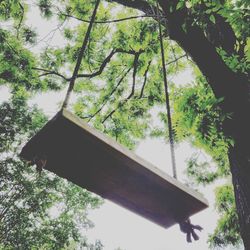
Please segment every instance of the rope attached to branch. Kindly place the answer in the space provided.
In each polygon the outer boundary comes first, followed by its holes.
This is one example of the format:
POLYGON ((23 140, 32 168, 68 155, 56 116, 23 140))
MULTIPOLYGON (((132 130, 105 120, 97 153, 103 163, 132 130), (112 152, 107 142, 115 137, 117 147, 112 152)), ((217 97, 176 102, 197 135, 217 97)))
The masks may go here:
MULTIPOLYGON (((157 0, 157 11, 159 30, 159 36, 161 52, 162 63, 162 67, 164 80, 164 85, 166 100, 167 115, 168 121, 169 138, 170 144, 171 156, 173 173, 173 177, 177 180, 177 175, 176 164, 174 146, 174 136, 172 126, 171 114, 168 87, 167 75, 165 61, 165 56, 164 52, 163 39, 161 25, 159 11, 159 5, 157 0)), ((191 224, 191 222, 189 218, 179 222, 180 230, 184 233, 186 234, 186 240, 189 244, 190 243, 192 242, 192 237, 195 241, 199 240, 199 237, 194 230, 199 230, 200 232, 203 228, 200 226, 191 224)))
POLYGON ((175 157, 174 144, 174 137, 173 133, 171 115, 170 104, 168 86, 167 75, 165 61, 165 56, 164 52, 163 39, 161 25, 159 11, 159 5, 157 1, 157 11, 159 31, 159 36, 161 53, 162 65, 163 75, 164 83, 164 87, 166 99, 166 104, 167 114, 168 124, 169 136, 170 146, 172 165, 173 176, 176 180, 177 178, 176 161, 175 157))
POLYGON ((71 78, 68 89, 66 94, 65 99, 63 103, 62 108, 66 108, 68 105, 69 99, 72 91, 74 87, 75 81, 77 77, 78 72, 81 64, 82 59, 84 55, 85 50, 87 46, 88 41, 90 36, 91 30, 93 26, 97 11, 100 1, 101 0, 97 0, 95 6, 93 13, 91 17, 89 25, 83 41, 82 46, 78 55, 77 60, 72 77, 71 78))

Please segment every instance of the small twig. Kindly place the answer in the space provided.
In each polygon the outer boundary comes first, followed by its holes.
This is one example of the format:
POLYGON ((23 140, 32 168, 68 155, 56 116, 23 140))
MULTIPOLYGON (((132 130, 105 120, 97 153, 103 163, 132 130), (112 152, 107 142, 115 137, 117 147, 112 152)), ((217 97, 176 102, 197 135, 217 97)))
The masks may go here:
POLYGON ((66 20, 65 19, 62 23, 58 24, 55 28, 48 32, 45 36, 38 40, 36 44, 29 46, 28 49, 32 48, 36 46, 42 42, 45 41, 46 44, 45 38, 46 40, 47 38, 47 41, 52 39, 54 35, 57 30, 61 30, 60 29, 64 24, 66 20), (48 38, 51 34, 52 38, 48 38))
POLYGON ((111 111, 103 120, 102 123, 106 123, 105 122, 108 118, 112 117, 113 114, 122 106, 130 99, 131 99, 135 92, 136 76, 138 64, 140 54, 143 53, 143 50, 139 50, 137 53, 136 51, 134 57, 133 70, 133 74, 132 79, 133 79, 131 92, 130 93, 127 97, 118 104, 116 108, 111 111))
POLYGON ((147 80, 148 73, 152 60, 150 60, 144 74, 144 80, 141 90, 139 98, 140 100, 142 98, 144 91, 147 80))
POLYGON ((178 61, 175 54, 175 51, 172 45, 170 46, 171 48, 171 50, 174 58, 176 62, 176 69, 178 69, 178 61))
POLYGON ((16 28, 17 32, 17 38, 19 38, 19 31, 23 21, 24 15, 24 8, 21 3, 19 3, 19 7, 20 7, 22 13, 18 24, 16 28))
POLYGON ((102 124, 104 124, 108 118, 112 117, 112 116, 116 111, 119 107, 119 105, 114 109, 103 119, 102 124))
POLYGON ((48 45, 46 46, 49 47, 51 42, 53 39, 57 31, 59 31, 62 35, 62 30, 61 29, 64 25, 66 21, 66 18, 63 22, 58 25, 56 29, 53 30, 55 31, 53 31, 51 36, 47 39, 48 40, 44 42, 48 45))
MULTIPOLYGON (((187 55, 188 54, 184 54, 180 56, 181 57, 176 58, 173 60, 166 63, 166 66, 176 62, 185 57, 187 57, 187 55)), ((188 59, 189 58, 187 58, 187 59, 188 59)))
MULTIPOLYGON (((124 79, 125 78, 132 68, 129 68, 121 78, 118 82, 114 89, 110 92, 109 97, 109 98, 113 95, 124 79)), ((107 104, 108 100, 108 98, 95 113, 91 115, 88 121, 88 122, 99 113, 100 113, 106 104, 107 104)))
MULTIPOLYGON (((141 15, 137 16, 133 16, 117 19, 110 20, 98 21, 94 21, 95 24, 107 24, 121 22, 133 19, 144 18, 154 18, 157 16, 153 15, 141 15)), ((90 21, 85 19, 79 18, 75 16, 69 14, 61 13, 59 14, 62 15, 66 17, 72 18, 82 22, 89 23, 90 23, 90 21)), ((163 16, 162 16, 163 18, 165 17, 163 16)))
POLYGON ((63 75, 60 73, 56 71, 53 71, 46 69, 34 67, 32 69, 45 72, 45 73, 40 74, 39 77, 45 76, 48 75, 54 75, 58 76, 62 78, 66 81, 70 81, 71 78, 68 78, 63 75))
POLYGON ((130 99, 134 94, 135 91, 136 77, 137 70, 139 57, 140 53, 140 50, 139 52, 135 54, 133 66, 133 72, 132 79, 133 79, 131 92, 127 98, 125 99, 130 99))

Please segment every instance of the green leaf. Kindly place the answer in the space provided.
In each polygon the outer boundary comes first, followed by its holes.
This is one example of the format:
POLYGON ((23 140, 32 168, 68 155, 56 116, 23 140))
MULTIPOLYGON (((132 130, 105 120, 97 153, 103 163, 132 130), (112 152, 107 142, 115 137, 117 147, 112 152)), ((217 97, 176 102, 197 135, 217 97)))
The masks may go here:
POLYGON ((216 22, 215 16, 214 15, 210 15, 209 18, 211 22, 215 24, 216 22))
POLYGON ((176 7, 176 10, 182 9, 185 5, 185 1, 179 1, 176 7))

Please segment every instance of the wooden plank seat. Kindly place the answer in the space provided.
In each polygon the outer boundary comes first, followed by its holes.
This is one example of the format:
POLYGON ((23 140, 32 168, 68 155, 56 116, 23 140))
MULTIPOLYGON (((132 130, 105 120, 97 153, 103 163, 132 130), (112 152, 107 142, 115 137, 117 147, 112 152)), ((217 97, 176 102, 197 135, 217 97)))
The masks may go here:
POLYGON ((31 162, 35 159, 46 159, 45 169, 46 169, 80 186, 130 210, 166 228, 208 207, 208 203, 202 195, 179 182, 143 159, 93 128, 68 111, 63 109, 40 130, 24 147, 21 153, 21 157, 31 162))

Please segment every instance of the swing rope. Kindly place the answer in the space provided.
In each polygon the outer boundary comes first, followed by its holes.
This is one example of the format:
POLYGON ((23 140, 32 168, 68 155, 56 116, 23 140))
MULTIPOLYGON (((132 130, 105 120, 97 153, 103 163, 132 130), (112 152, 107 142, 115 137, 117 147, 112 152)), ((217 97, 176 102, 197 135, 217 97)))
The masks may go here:
POLYGON ((170 147, 171 157, 173 176, 176 180, 177 179, 176 160, 175 156, 174 141, 174 135, 172 126, 171 111, 170 106, 170 102, 168 86, 167 74, 166 70, 165 57, 163 41, 162 30, 160 20, 159 5, 157 0, 157 15, 158 23, 159 35, 161 54, 162 66, 163 74, 164 86, 166 102, 167 115, 168 125, 169 137, 170 147))
MULTIPOLYGON (((170 102, 168 87, 167 74, 166 70, 165 57, 163 42, 162 30, 161 25, 160 16, 159 5, 158 0, 157 1, 157 15, 159 34, 160 45, 161 53, 162 67, 163 73, 164 87, 166 100, 167 118, 168 122, 169 138, 170 143, 171 159, 172 164, 173 176, 176 180, 177 178, 176 161, 175 157, 174 140, 174 135, 172 125, 171 115, 170 102)), ((191 241, 192 243, 192 237, 195 241, 199 240, 199 237, 194 230, 199 230, 200 232, 203 228, 200 226, 191 224, 190 218, 188 218, 181 221, 179 221, 179 225, 181 232, 185 233, 186 235, 186 241, 190 243, 191 241)))
POLYGON ((78 55, 76 64, 71 78, 70 81, 68 89, 63 103, 62 108, 66 108, 68 105, 68 101, 69 103, 70 96, 74 87, 75 81, 77 77, 79 69, 80 69, 81 62, 84 55, 85 50, 87 46, 88 41, 90 36, 91 31, 93 26, 97 11, 100 1, 101 0, 97 0, 95 6, 94 10, 89 23, 88 28, 86 33, 80 50, 78 55))

